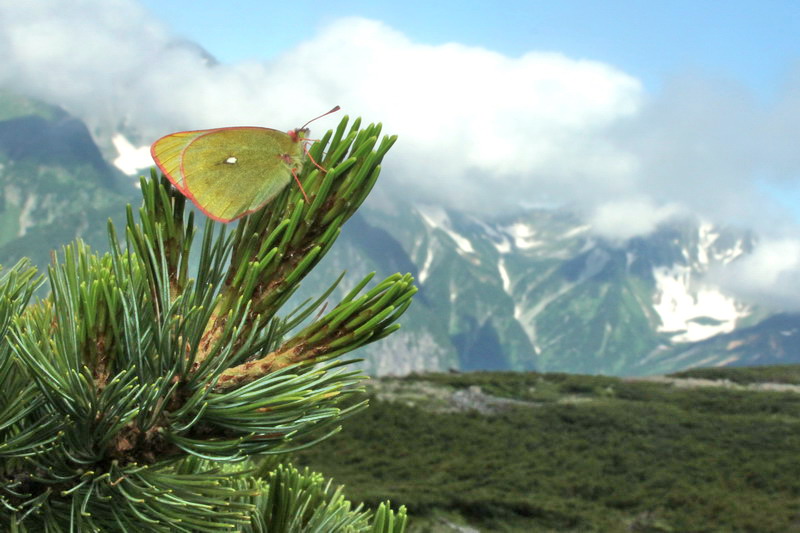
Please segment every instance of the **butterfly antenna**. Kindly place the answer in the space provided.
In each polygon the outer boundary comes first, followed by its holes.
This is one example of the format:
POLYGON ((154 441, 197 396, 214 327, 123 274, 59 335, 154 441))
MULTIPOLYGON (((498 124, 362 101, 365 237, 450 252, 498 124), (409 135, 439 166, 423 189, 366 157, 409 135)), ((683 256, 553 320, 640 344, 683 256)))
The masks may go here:
POLYGON ((342 108, 338 105, 333 108, 327 112, 310 120, 300 128, 299 129, 301 130, 306 128, 310 123, 323 117, 338 111, 342 108))
MULTIPOLYGON (((301 142, 305 139, 298 139, 298 133, 303 130, 312 122, 323 117, 338 111, 342 108, 338 105, 329 111, 310 120, 300 128, 290 131, 289 133, 295 141, 300 140, 301 142)), ((309 199, 298 177, 295 169, 292 169, 292 174, 300 189, 305 199, 306 203, 310 203, 309 199)), ((303 144, 303 150, 305 153, 315 166, 323 172, 327 172, 327 170, 318 164, 311 155, 308 148, 303 144)))

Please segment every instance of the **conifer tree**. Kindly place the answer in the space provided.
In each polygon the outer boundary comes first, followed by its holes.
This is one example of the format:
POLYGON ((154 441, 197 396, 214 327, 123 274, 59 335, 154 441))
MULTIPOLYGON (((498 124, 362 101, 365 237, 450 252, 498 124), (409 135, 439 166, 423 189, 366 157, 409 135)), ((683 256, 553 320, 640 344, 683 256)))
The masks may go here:
POLYGON ((290 185, 266 208, 241 219, 234 229, 207 219, 201 232, 182 196, 154 172, 141 182, 143 203, 136 217, 130 205, 123 235, 109 222, 110 251, 99 255, 78 240, 55 255, 45 277, 24 261, 0 273, 0 530, 17 532, 162 531, 326 532, 347 531, 401 532, 404 528, 406 510, 392 511, 387 503, 373 512, 351 505, 340 491, 317 475, 271 459, 336 433, 343 417, 366 406, 357 400, 364 376, 341 356, 394 332, 415 291, 410 274, 395 274, 370 287, 369 275, 337 302, 326 305, 341 277, 316 299, 287 311, 285 305, 306 275, 331 248, 346 221, 362 203, 378 177, 381 162, 396 137, 380 137, 381 125, 348 124, 348 117, 311 147, 310 154, 327 172, 306 163, 300 176, 311 203, 303 201, 299 188, 290 185), (35 301, 37 286, 49 282, 49 295, 35 301))

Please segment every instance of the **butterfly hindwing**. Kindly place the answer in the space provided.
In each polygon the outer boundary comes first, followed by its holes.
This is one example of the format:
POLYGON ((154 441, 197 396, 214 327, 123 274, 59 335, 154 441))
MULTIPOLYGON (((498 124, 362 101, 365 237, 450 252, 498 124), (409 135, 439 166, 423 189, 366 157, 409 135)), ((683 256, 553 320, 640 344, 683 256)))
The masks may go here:
POLYGON ((181 170, 181 165, 185 148, 195 139, 205 134, 215 130, 197 130, 174 133, 163 137, 154 142, 151 148, 151 154, 158 167, 176 188, 186 196, 185 180, 181 170))

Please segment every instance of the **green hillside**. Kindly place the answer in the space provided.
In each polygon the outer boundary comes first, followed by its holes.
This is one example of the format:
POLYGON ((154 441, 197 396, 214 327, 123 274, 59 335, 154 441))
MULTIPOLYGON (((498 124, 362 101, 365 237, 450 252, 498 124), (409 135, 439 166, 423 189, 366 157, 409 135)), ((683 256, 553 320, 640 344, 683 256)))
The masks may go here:
POLYGON ((800 384, 800 367, 770 367, 758 369, 699 370, 682 374, 680 380, 625 380, 608 377, 528 373, 433 374, 375 381, 370 388, 371 407, 347 421, 343 432, 298 456, 299 461, 346 484, 349 497, 373 504, 385 499, 409 506, 413 531, 453 531, 456 524, 486 531, 675 532, 726 531, 783 532, 800 530, 800 392, 755 391, 744 386, 761 380, 800 384), (719 386, 685 378, 727 379, 719 386))
POLYGON ((125 218, 124 206, 128 202, 139 203, 132 181, 104 160, 85 124, 55 106, 0 90, 0 210, 0 264, 9 265, 26 256, 42 269, 49 263, 51 250, 80 237, 94 247, 103 249, 107 247, 107 220, 112 217, 118 223, 125 218))

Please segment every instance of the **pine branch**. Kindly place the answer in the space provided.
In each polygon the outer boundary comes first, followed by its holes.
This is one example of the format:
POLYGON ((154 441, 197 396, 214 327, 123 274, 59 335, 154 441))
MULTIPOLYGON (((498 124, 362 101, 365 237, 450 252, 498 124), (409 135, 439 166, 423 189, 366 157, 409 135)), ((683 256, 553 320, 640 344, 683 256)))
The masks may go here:
MULTIPOLYGON (((346 116, 335 132, 328 132, 309 152, 327 171, 306 164, 300 175, 312 203, 305 204, 297 187, 289 187, 266 208, 241 220, 233 232, 209 219, 199 232, 182 196, 154 174, 142 183, 143 204, 136 218, 130 206, 123 240, 109 221, 110 252, 99 255, 80 242, 67 246, 49 269, 50 296, 26 308, 37 283, 32 269, 19 264, 0 278, 0 333, 9 340, 0 346, 0 461, 0 504, 9 512, 0 515, 0 526, 25 531, 25 523, 47 531, 82 530, 219 531, 257 526, 266 484, 242 472, 227 478, 206 461, 239 462, 263 453, 280 453, 308 445, 337 431, 340 419, 364 406, 364 402, 342 409, 341 400, 361 391, 362 374, 346 370, 342 355, 392 333, 415 292, 410 275, 393 275, 366 291, 370 275, 328 313, 302 325, 327 299, 341 278, 321 297, 284 316, 278 315, 305 276, 331 248, 346 221, 362 203, 379 175, 381 161, 396 139, 388 136, 379 141, 380 124, 361 128, 359 119, 348 129, 346 116), (192 247, 200 232, 199 250, 192 247)), ((343 513, 338 492, 328 503, 343 513)), ((390 510, 382 510, 376 518, 394 517, 390 510)), ((354 524, 367 522, 345 513, 354 524)))

